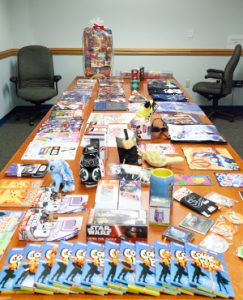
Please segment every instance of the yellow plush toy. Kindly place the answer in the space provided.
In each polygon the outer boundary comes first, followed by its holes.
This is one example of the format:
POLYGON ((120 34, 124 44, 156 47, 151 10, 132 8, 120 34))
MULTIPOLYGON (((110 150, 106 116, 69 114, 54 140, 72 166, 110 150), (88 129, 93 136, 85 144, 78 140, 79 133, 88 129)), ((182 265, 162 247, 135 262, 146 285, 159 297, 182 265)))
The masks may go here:
POLYGON ((148 100, 150 101, 146 101, 144 105, 139 108, 136 114, 136 117, 141 118, 148 118, 153 114, 154 110, 153 100, 148 100))
POLYGON ((162 155, 161 156, 161 152, 159 151, 148 150, 142 154, 142 159, 144 160, 150 165, 154 167, 162 167, 167 165, 168 164, 172 163, 179 162, 183 161, 183 158, 179 156, 170 157, 162 155))

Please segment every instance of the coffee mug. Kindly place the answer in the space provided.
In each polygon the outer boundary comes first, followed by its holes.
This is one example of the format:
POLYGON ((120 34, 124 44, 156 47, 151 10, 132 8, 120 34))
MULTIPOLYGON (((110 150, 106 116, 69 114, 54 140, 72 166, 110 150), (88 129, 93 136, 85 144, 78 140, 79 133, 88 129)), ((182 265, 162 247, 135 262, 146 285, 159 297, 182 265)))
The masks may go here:
POLYGON ((166 203, 170 205, 172 204, 173 184, 174 180, 174 176, 172 171, 168 169, 164 168, 157 168, 153 170, 152 169, 150 180, 150 201, 150 205, 154 205, 151 202, 158 202, 155 206, 164 206, 163 203, 166 203))

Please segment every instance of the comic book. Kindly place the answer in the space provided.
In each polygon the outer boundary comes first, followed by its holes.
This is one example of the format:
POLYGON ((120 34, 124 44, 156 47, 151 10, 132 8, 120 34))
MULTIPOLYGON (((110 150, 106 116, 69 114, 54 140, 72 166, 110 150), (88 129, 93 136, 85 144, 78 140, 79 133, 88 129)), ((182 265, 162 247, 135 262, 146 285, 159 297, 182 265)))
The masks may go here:
POLYGON ((41 179, 31 179, 27 178, 25 179, 17 179, 19 180, 11 179, 1 179, 0 184, 0 207, 30 207, 37 193, 43 182, 43 180, 41 179))
POLYGON ((0 211, 0 260, 11 239, 19 223, 23 217, 25 212, 21 211, 1 210, 0 211))
POLYGON ((179 290, 186 294, 193 295, 194 291, 190 284, 188 276, 187 265, 187 260, 184 245, 179 244, 177 243, 171 242, 171 263, 170 267, 171 277, 171 284, 181 289, 179 290))
POLYGON ((118 209, 123 210, 141 210, 141 199, 142 195, 141 188, 141 182, 138 180, 120 180, 119 197, 118 205, 118 209))
POLYGON ((119 186, 119 181, 117 180, 99 180, 96 192, 95 203, 95 209, 117 209, 118 204, 119 186))
POLYGON ((11 248, 8 253, 5 261, 3 265, 2 269, 0 273, 0 289, 1 293, 9 293, 13 292, 14 284, 17 272, 19 267, 20 267, 21 261, 23 257, 23 248, 11 248))
POLYGON ((126 291, 133 293, 138 294, 139 292, 136 286, 135 277, 135 261, 136 257, 135 244, 131 242, 129 242, 122 240, 120 244, 119 254, 119 258, 117 266, 116 274, 114 280, 126 285, 128 285, 128 290, 126 291))
POLYGON ((182 111, 181 113, 177 112, 172 112, 170 113, 161 113, 161 116, 164 123, 169 124, 185 125, 202 124, 202 120, 200 119, 199 115, 195 114, 183 113, 182 111))
POLYGON ((203 112, 198 104, 187 103, 181 102, 158 102, 156 103, 157 107, 156 112, 164 113, 173 112, 194 113, 192 114, 204 114, 204 112, 203 112))
POLYGON ((104 278, 104 282, 110 287, 119 290, 122 294, 126 292, 127 290, 127 285, 120 283, 119 282, 115 280, 115 278, 119 256, 119 251, 120 245, 121 244, 107 240, 105 242, 105 251, 104 268, 104 272, 103 274, 104 278))
POLYGON ((69 290, 68 289, 56 287, 52 285, 49 281, 52 268, 55 262, 56 257, 58 249, 58 244, 47 242, 43 244, 42 253, 38 267, 35 276, 34 280, 35 284, 36 287, 42 289, 47 290, 53 293, 57 293, 68 294, 69 290))
POLYGON ((41 256, 42 250, 42 245, 29 243, 26 246, 23 250, 23 257, 21 261, 20 265, 17 271, 14 283, 14 289, 19 289, 23 291, 32 292, 36 291, 35 290, 35 276, 41 256))
POLYGON ((87 205, 88 199, 88 195, 75 195, 71 194, 69 195, 65 195, 61 193, 57 193, 53 191, 52 187, 42 186, 39 190, 32 204, 32 207, 37 207, 45 209, 47 213, 51 214, 52 213, 74 213, 82 211, 85 211, 87 205))
POLYGON ((26 177, 39 178, 44 177, 44 176, 46 173, 48 165, 46 164, 20 164, 12 163, 5 172, 5 176, 10 177, 26 177))
POLYGON ((179 287, 173 286, 171 283, 171 273, 170 269, 171 261, 171 248, 170 244, 164 243, 156 240, 154 243, 155 257, 155 262, 156 266, 155 273, 156 282, 166 288, 172 291, 176 294, 180 294, 180 290, 179 287))
POLYGON ((109 292, 111 292, 107 285, 104 281, 103 274, 105 250, 103 244, 92 242, 88 242, 87 246, 86 255, 86 260, 83 267, 83 271, 81 277, 81 284, 85 285, 95 291, 100 291, 106 294, 109 292))
POLYGON ((81 285, 80 285, 82 273, 83 273, 83 266, 85 262, 85 258, 86 254, 87 244, 81 243, 82 242, 77 242, 73 245, 71 257, 70 256, 66 271, 64 276, 64 280, 63 281, 69 285, 70 285, 72 290, 76 287, 80 293, 82 290, 81 285))
MULTIPOLYGON (((155 296, 159 296, 161 291, 162 292, 167 293, 167 289, 162 287, 162 285, 157 283, 156 280, 156 271, 155 256, 154 245, 151 245, 146 243, 140 242, 136 242, 136 266, 135 281, 138 286, 142 286, 143 288, 144 289, 140 292, 146 294, 155 296)), ((172 292, 170 294, 178 294, 172 292)), ((169 293, 169 289, 168 292, 169 293)))
POLYGON ((83 217, 81 216, 53 217, 55 216, 49 214, 45 209, 33 208, 27 211, 20 226, 18 230, 18 235, 20 240, 33 241, 51 241, 66 240, 71 238, 77 235, 81 229, 83 217))
POLYGON ((217 148, 209 147, 199 147, 195 148, 191 147, 182 147, 182 151, 183 150, 186 157, 187 161, 188 164, 191 169, 212 170, 240 170, 239 166, 238 165, 226 148, 222 148, 216 147, 217 148))
POLYGON ((72 254, 72 251, 73 243, 68 242, 64 241, 61 241, 57 250, 55 261, 51 269, 51 271, 49 277, 49 282, 53 285, 59 288, 70 289, 70 286, 64 282, 66 270, 67 270, 67 266, 72 254))
POLYGON ((187 259, 188 273, 189 280, 190 284, 200 290, 214 294, 219 297, 226 298, 234 298, 234 292, 226 266, 225 260, 223 254, 212 251, 190 243, 186 243, 185 246, 187 259))

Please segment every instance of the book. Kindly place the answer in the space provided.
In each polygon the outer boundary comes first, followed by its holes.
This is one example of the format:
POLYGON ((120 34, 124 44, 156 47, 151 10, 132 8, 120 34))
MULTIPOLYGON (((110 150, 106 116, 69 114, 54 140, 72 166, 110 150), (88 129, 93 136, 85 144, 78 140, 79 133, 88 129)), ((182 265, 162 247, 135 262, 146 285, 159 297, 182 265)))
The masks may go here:
POLYGON ((174 185, 193 185, 191 186, 198 185, 203 185, 207 186, 209 185, 213 185, 212 179, 207 175, 190 175, 178 174, 174 174, 174 185))
POLYGON ((240 170, 240 169, 237 163, 226 148, 222 147, 188 147, 184 146, 186 147, 182 147, 183 152, 186 157, 187 161, 188 164, 191 169, 212 170, 240 170))
POLYGON ((27 244, 23 250, 23 259, 22 257, 21 263, 17 271, 14 284, 14 289, 19 289, 23 291, 32 292, 36 291, 35 290, 35 276, 41 256, 42 249, 42 245, 29 243, 31 244, 27 244))
POLYGON ((126 210, 141 210, 141 199, 142 195, 141 186, 141 182, 137 180, 120 180, 119 194, 118 209, 121 210, 125 209, 126 210))
POLYGON ((199 116, 200 115, 180 112, 172 112, 168 113, 161 113, 161 115, 163 122, 167 124, 184 125, 193 125, 201 124, 203 123, 199 116))
POLYGON ((190 230, 197 232, 201 234, 206 234, 212 226, 214 223, 214 221, 210 219, 204 217, 191 213, 189 213, 179 224, 179 226, 183 227, 190 230))
POLYGON ((178 102, 187 102, 188 98, 182 93, 183 94, 174 94, 158 93, 152 93, 151 96, 153 100, 157 102, 160 101, 178 102))
POLYGON ((155 266, 156 264, 155 272, 155 276, 157 284, 159 284, 168 289, 176 294, 180 294, 180 290, 176 287, 171 284, 171 273, 170 269, 171 261, 171 248, 170 244, 169 244, 155 240, 154 244, 155 258, 155 266))
POLYGON ((70 286, 65 283, 64 281, 68 263, 72 254, 73 243, 68 242, 64 241, 61 241, 58 248, 56 255, 55 261, 51 269, 51 271, 49 277, 49 282, 53 285, 59 288, 69 289, 70 286))
POLYGON ((172 142, 187 142, 200 143, 204 142, 217 143, 226 143, 226 140, 221 136, 216 127, 217 126, 211 125, 180 125, 168 124, 168 133, 172 142))
POLYGON ((185 246, 187 260, 188 272, 188 276, 190 284, 200 290, 211 293, 219 297, 226 298, 234 298, 234 293, 233 289, 227 269, 223 253, 218 253, 201 247, 190 243, 186 243, 185 246))
POLYGON ((0 290, 2 294, 7 293, 13 293, 13 291, 15 279, 23 257, 23 248, 11 248, 8 253, 4 262, 2 269, 0 273, 0 290))
POLYGON ((50 214, 55 213, 66 213, 64 214, 70 213, 74 213, 78 212, 85 211, 88 201, 88 195, 72 195, 74 194, 65 195, 61 193, 55 193, 51 187, 43 186, 39 189, 39 190, 32 204, 32 207, 37 207, 43 209, 45 209, 46 212, 50 214))
POLYGON ((19 223, 23 217, 25 213, 24 211, 1 210, 0 210, 0 258, 2 257, 19 223))
POLYGON ((40 178, 45 176, 47 169, 48 165, 46 164, 18 164, 12 163, 5 172, 5 176, 10 177, 27 177, 40 178))
POLYGON ((86 255, 86 259, 83 268, 83 270, 80 282, 84 285, 91 287, 91 289, 104 292, 106 295, 109 291, 109 289, 104 281, 103 275, 104 261, 104 257, 105 255, 104 250, 104 245, 99 243, 92 242, 88 242, 87 246, 86 255))
POLYGON ((50 283, 50 276, 52 269, 53 266, 56 260, 56 257, 58 249, 58 244, 47 242, 43 244, 41 257, 38 266, 34 279, 35 285, 38 288, 49 291, 53 293, 69 294, 69 290, 68 289, 56 287, 50 283))
POLYGON ((105 250, 104 267, 103 278, 104 276, 104 281, 108 286, 121 292, 121 294, 125 293, 127 290, 127 286, 124 284, 122 284, 115 280, 115 278, 117 270, 117 266, 119 258, 119 252, 120 244, 112 241, 106 240, 105 243, 105 250))
POLYGON ((51 241, 66 240, 71 238, 77 235, 81 229, 83 217, 81 216, 55 217, 52 215, 50 215, 45 209, 33 208, 27 211, 20 226, 19 225, 18 234, 20 240, 33 241, 51 241))
POLYGON ((163 113, 174 112, 191 113, 195 114, 204 115, 204 112, 203 112, 198 104, 187 103, 181 102, 157 102, 156 105, 157 105, 156 112, 163 113))
POLYGON ((26 178, 24 179, 17 179, 19 180, 11 179, 1 179, 0 184, 0 207, 30 207, 39 189, 42 185, 43 181, 42 179, 32 179, 26 178))
POLYGON ((69 259, 63 281, 69 285, 70 285, 72 290, 78 289, 80 293, 82 289, 81 285, 80 285, 82 273, 83 273, 83 267, 85 263, 85 259, 87 247, 87 244, 86 244, 79 242, 75 242, 72 248, 72 253, 69 259))
POLYGON ((119 112, 121 113, 114 112, 110 113, 106 112, 102 113, 91 112, 91 113, 88 119, 87 123, 95 125, 100 125, 119 124, 127 124, 135 117, 135 113, 131 113, 119 112))

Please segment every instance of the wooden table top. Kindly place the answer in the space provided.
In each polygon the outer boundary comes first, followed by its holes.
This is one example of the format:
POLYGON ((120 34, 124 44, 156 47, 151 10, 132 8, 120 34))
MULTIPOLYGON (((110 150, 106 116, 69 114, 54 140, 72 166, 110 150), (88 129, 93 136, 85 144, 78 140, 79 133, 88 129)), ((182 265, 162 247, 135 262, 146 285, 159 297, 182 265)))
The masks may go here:
MULTIPOLYGON (((168 166, 174 173, 179 174, 209 175, 213 181, 214 186, 190 186, 189 188, 202 196, 212 191, 225 195, 238 201, 233 207, 233 210, 243 214, 243 202, 239 194, 240 188, 223 188, 219 186, 215 177, 215 170, 191 170, 188 166, 185 158, 184 162, 175 164, 168 166)), ((243 241, 243 225, 238 225, 238 231, 233 237, 230 247, 224 255, 229 273, 235 293, 235 299, 242 299, 243 285, 243 261, 235 255, 237 249, 243 241)), ((70 241, 77 241, 86 242, 85 224, 87 220, 89 209, 93 207, 94 203, 96 188, 85 188, 80 182, 79 176, 80 160, 82 152, 82 148, 78 147, 75 160, 68 162, 72 169, 75 179, 75 194, 89 194, 88 206, 86 212, 79 213, 84 217, 82 228, 78 236, 70 241)), ((32 141, 41 123, 49 117, 50 111, 47 114, 33 131, 30 135, 16 152, 16 153, 5 167, 0 174, 0 178, 4 178, 4 173, 7 167, 12 163, 22 163, 21 158, 30 141, 32 141)), ((171 224, 177 226, 181 221, 191 210, 182 205, 178 202, 174 201, 171 214, 171 224)), ((166 227, 154 226, 149 226, 148 238, 148 242, 152 244, 154 240, 161 240, 161 236, 166 227)), ((13 298, 26 300, 33 299, 50 299, 50 296, 40 295, 20 295, 0 296, 0 300, 13 298)), ((88 117, 92 110, 94 100, 97 94, 98 87, 97 83, 88 106, 85 107, 84 116, 84 123, 82 127, 82 136, 88 117)), ((108 169, 110 163, 118 163, 118 154, 116 148, 109 148, 108 155, 108 159, 106 163, 106 169, 108 169)), ((10 244, 1 261, 2 266, 6 254, 10 248, 20 246, 25 246, 26 242, 18 240, 17 231, 13 237, 10 244)), ((230 145, 216 145, 218 147, 226 148, 239 165, 242 171, 243 167, 242 160, 230 145)), ((149 188, 143 185, 142 201, 143 209, 148 209, 149 205, 149 188)), ((193 296, 184 295, 174 296, 160 294, 160 299, 173 299, 177 298, 183 300, 188 299, 193 296)), ((85 295, 67 295, 69 299, 79 298, 80 299, 86 298, 93 299, 101 296, 85 295)), ((153 299, 150 296, 126 294, 121 298, 142 299, 140 298, 153 299)), ((127 100, 131 93, 129 80, 124 80, 124 87, 127 100)), ((185 144, 177 143, 173 144, 180 156, 184 157, 182 148, 185 144)), ((195 233, 195 237, 193 243, 197 245, 204 239, 205 235, 195 233)), ((146 81, 142 82, 140 92, 144 95, 149 97, 147 90, 147 86, 146 81)), ((167 143, 170 141, 161 135, 161 139, 150 141, 152 143, 167 143)), ((221 213, 228 209, 224 207, 217 212, 213 214, 210 218, 215 220, 221 213)), ((48 173, 44 179, 44 185, 49 185, 51 181, 48 173)), ((70 90, 75 86, 76 80, 80 77, 76 77, 67 89, 70 90)), ((110 299, 120 299, 120 296, 108 295, 103 297, 110 299)), ((193 100, 187 92, 179 85, 191 103, 193 100)), ((51 299, 62 299, 64 295, 53 295, 51 299)), ((192 299, 205 299, 205 297, 195 295, 192 299)), ((44 162, 42 161, 23 161, 25 163, 44 162)), ((193 147, 199 147, 203 144, 194 144, 193 147)), ((203 117, 206 122, 211 123, 206 117, 203 117)), ((215 147, 215 145, 209 144, 205 145, 215 147)), ((179 186, 175 186, 175 190, 179 188, 179 186)))

